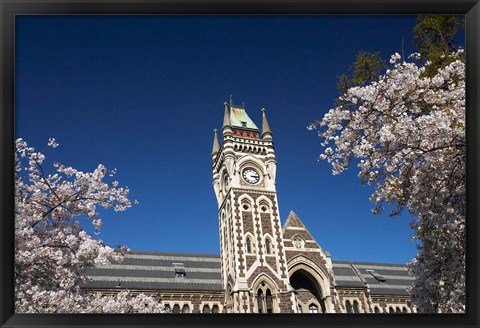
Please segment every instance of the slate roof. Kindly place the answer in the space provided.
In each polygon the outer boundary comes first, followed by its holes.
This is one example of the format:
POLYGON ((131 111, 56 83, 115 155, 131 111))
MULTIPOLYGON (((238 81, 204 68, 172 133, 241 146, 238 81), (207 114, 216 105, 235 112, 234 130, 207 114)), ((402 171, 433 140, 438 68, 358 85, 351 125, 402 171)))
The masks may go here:
MULTIPOLYGON (((104 289, 158 290, 163 291, 173 290, 206 291, 223 291, 221 276, 221 261, 219 255, 214 255, 183 253, 149 252, 133 251, 126 255, 122 263, 88 269, 84 275, 89 280, 81 286, 85 288, 104 289), (184 273, 185 277, 176 277, 176 273, 184 273)), ((411 286, 413 279, 408 273, 404 265, 363 262, 341 261, 332 261, 335 281, 338 287, 355 287, 359 288, 368 287, 372 295, 408 295, 407 288, 411 286), (385 281, 378 281, 379 277, 385 281), (367 270, 373 270, 372 274, 367 270)))
POLYGON ((125 255, 123 262, 106 266, 93 268, 87 270, 84 275, 88 280, 81 286, 85 288, 103 289, 107 288, 120 289, 163 290, 185 290, 208 291, 223 291, 221 277, 221 268, 220 257, 216 255, 152 252, 139 252, 135 251, 125 255), (179 277, 183 272, 185 277, 179 277))
POLYGON ((364 262, 340 261, 332 261, 334 276, 337 286, 342 287, 361 287, 366 286, 370 289, 370 293, 374 295, 408 295, 407 288, 411 287, 414 278, 409 275, 405 266, 400 264, 391 264, 364 262))

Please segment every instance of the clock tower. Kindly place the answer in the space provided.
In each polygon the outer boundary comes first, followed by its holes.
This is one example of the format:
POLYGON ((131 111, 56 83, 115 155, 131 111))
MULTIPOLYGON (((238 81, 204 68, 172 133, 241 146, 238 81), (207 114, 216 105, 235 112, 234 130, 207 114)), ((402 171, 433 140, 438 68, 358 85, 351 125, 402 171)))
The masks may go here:
POLYGON ((225 291, 225 310, 230 313, 289 313, 296 312, 297 306, 293 288, 289 284, 288 273, 275 185, 276 171, 276 164, 272 134, 266 116, 266 111, 262 108, 262 131, 255 125, 243 107, 234 105, 230 101, 230 106, 225 102, 221 142, 219 143, 217 130, 214 131, 214 139, 212 155, 213 185, 218 205, 222 271, 222 280, 225 291))

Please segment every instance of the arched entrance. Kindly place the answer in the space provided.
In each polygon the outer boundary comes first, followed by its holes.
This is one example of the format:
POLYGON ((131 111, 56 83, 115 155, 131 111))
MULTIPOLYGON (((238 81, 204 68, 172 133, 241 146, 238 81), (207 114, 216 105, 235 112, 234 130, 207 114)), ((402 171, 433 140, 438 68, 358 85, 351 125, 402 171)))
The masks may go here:
POLYGON ((292 273, 290 277, 290 283, 292 287, 296 290, 297 302, 298 300, 299 310, 303 313, 325 313, 326 310, 323 293, 319 283, 310 273, 303 269, 299 269, 292 273))

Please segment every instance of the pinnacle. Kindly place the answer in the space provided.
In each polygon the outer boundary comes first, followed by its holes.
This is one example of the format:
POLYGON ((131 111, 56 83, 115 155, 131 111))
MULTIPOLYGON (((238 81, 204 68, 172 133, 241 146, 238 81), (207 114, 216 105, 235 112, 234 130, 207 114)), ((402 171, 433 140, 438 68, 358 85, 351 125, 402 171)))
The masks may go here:
POLYGON ((212 156, 218 153, 220 147, 219 146, 218 138, 217 129, 214 129, 214 138, 212 152, 212 156))
POLYGON ((261 110, 263 114, 262 121, 262 138, 265 136, 266 138, 271 139, 272 132, 271 132, 267 119, 266 114, 266 110, 267 109, 263 108, 261 110), (268 134, 267 136, 264 135, 268 134))

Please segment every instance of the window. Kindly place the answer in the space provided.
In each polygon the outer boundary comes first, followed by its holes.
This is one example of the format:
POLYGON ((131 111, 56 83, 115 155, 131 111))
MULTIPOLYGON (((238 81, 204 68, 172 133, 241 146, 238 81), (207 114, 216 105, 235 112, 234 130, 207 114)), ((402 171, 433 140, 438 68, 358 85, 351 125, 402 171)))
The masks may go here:
POLYGON ((210 313, 210 309, 208 305, 206 303, 203 307, 202 313, 210 313))
POLYGON ((241 121, 242 127, 247 127, 247 122, 241 121))
POLYGON ((394 313, 395 312, 393 307, 389 307, 389 313, 394 313))
POLYGON ((256 298, 258 313, 274 313, 275 299, 276 295, 272 292, 272 286, 264 281, 262 282, 261 282, 257 289, 256 298))
POLYGON ((170 306, 169 304, 165 304, 164 307, 165 311, 168 313, 171 311, 170 306))
POLYGON ((219 313, 219 309, 218 305, 214 305, 212 308, 212 313, 219 313))
POLYGON ((190 311, 189 306, 188 304, 184 304, 182 309, 182 313, 189 313, 190 311))
POLYGON ((375 306, 374 308, 374 312, 376 313, 380 313, 380 311, 379 307, 375 306))
POLYGON ((247 237, 246 240, 246 250, 247 254, 251 254, 252 252, 252 242, 250 237, 247 237))
POLYGON ((407 308, 405 307, 403 307, 403 313, 408 313, 407 308))
POLYGON ((352 306, 349 300, 347 300, 345 304, 345 306, 347 313, 351 313, 353 312, 352 310, 352 306))
POLYGON ((271 293, 270 289, 267 289, 266 292, 266 307, 267 313, 273 313, 273 302, 271 293))
POLYGON ((260 289, 259 288, 257 295, 258 312, 259 313, 263 313, 263 291, 260 289))
POLYGON ((396 307, 396 313, 401 313, 401 311, 400 307, 396 307))
POLYGON ((318 307, 314 304, 310 304, 309 308, 309 312, 312 313, 318 313, 318 307))
POLYGON ((266 254, 270 255, 271 253, 271 243, 269 238, 267 237, 265 242, 266 250, 266 254))
POLYGON ((180 308, 178 304, 176 304, 173 306, 172 313, 180 313, 180 308))
POLYGON ((175 278, 183 278, 187 275, 186 274, 185 268, 183 263, 173 263, 174 270, 175 274, 175 278))
POLYGON ((355 313, 359 313, 359 305, 357 301, 358 300, 354 300, 353 303, 353 312, 355 313))

